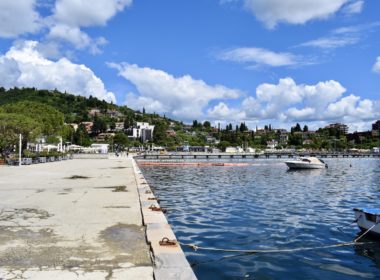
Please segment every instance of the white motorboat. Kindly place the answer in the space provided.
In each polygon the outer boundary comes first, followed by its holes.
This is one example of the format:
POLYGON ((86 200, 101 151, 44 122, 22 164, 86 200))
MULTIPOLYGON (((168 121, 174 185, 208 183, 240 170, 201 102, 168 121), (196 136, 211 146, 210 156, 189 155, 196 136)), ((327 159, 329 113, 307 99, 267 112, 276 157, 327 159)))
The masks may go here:
POLYGON ((285 162, 287 166, 291 169, 323 169, 328 167, 326 163, 316 157, 301 157, 295 160, 285 162))
POLYGON ((378 208, 354 208, 355 216, 355 220, 362 231, 365 231, 369 230, 368 234, 375 234, 380 235, 380 209, 378 208))

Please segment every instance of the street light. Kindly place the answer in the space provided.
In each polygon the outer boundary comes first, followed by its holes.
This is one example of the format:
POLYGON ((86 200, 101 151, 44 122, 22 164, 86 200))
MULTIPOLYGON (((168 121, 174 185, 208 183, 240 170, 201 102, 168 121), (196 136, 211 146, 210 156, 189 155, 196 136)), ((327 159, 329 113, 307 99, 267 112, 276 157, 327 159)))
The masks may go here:
POLYGON ((21 156, 22 150, 21 152, 22 148, 22 134, 19 134, 19 166, 21 166, 21 156))

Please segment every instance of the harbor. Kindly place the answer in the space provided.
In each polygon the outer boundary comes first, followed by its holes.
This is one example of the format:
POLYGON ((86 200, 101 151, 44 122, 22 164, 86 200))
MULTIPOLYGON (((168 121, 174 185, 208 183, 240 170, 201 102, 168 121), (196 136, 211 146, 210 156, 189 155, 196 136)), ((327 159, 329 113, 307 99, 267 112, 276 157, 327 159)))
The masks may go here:
MULTIPOLYGON (((355 221, 354 207, 378 207, 380 171, 380 163, 378 158, 329 158, 325 160, 329 167, 325 169, 297 170, 289 170, 285 163, 286 159, 269 158, 271 159, 248 159, 249 165, 243 166, 190 166, 141 165, 141 169, 147 181, 152 187, 161 207, 167 210, 166 215, 198 279, 282 279, 288 277, 292 279, 375 279, 379 278, 380 248, 378 241, 361 231, 355 221)), ((226 162, 236 162, 236 160, 226 160, 226 162)))

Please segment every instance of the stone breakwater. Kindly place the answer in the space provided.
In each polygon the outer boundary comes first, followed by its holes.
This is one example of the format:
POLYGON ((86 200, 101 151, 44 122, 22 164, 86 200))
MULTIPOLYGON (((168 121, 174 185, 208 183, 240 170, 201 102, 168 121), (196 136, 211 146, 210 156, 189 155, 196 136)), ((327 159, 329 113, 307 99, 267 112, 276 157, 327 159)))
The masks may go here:
POLYGON ((187 279, 191 280, 196 279, 195 275, 186 258, 177 240, 175 235, 164 214, 165 210, 160 207, 155 196, 136 163, 137 162, 133 162, 134 169, 136 174, 136 181, 140 199, 143 222, 146 227, 147 240, 151 247, 154 263, 154 277, 156 280, 179 279, 187 279))

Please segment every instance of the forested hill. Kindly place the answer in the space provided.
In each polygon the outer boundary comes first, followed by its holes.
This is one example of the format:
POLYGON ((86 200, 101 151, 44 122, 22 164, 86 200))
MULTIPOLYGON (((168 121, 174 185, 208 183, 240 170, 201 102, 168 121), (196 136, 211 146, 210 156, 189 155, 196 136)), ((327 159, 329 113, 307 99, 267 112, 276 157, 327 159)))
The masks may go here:
POLYGON ((121 145, 140 145, 140 143, 131 142, 125 134, 127 130, 133 127, 138 122, 147 122, 154 125, 154 142, 159 145, 171 146, 180 145, 184 141, 181 136, 175 137, 169 136, 167 132, 169 128, 174 128, 181 133, 183 124, 160 115, 145 113, 144 107, 140 113, 125 106, 119 106, 90 96, 88 98, 60 92, 56 90, 38 90, 34 88, 15 88, 7 90, 0 86, 0 154, 11 151, 17 143, 19 134, 23 135, 23 145, 25 149, 28 141, 43 135, 53 143, 61 136, 63 141, 88 146, 94 141, 98 141, 97 136, 102 133, 110 132, 117 133, 112 141, 121 145), (84 122, 92 122, 92 127, 88 130, 84 122), (76 130, 73 125, 64 124, 80 124, 76 130))
POLYGON ((93 107, 102 110, 116 110, 123 114, 127 115, 135 112, 125 106, 118 106, 114 104, 108 103, 104 100, 100 100, 91 96, 88 98, 60 92, 56 90, 51 91, 49 90, 38 90, 34 88, 14 88, 7 90, 1 87, 0 88, 0 106, 8 104, 13 104, 22 101, 30 101, 42 103, 50 106, 58 110, 64 114, 66 123, 79 122, 88 120, 88 113, 93 107))

